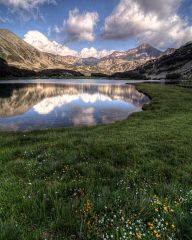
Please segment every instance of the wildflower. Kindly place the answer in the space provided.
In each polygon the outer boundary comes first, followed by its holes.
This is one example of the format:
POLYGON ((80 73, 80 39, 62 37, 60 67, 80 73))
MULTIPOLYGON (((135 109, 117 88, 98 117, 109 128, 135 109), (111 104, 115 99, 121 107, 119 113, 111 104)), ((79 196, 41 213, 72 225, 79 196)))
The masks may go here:
POLYGON ((171 225, 172 229, 175 229, 175 225, 173 224, 171 225))
POLYGON ((91 222, 89 221, 91 220, 87 221, 87 225, 90 225, 91 222))
POLYGON ((152 230, 154 227, 153 223, 148 223, 149 228, 152 230))
POLYGON ((141 239, 142 236, 140 232, 139 232, 137 233, 136 234, 137 238, 140 239, 141 239))
POLYGON ((166 214, 167 213, 169 212, 169 208, 166 206, 163 207, 163 208, 166 214))
POLYGON ((155 235, 155 237, 159 239, 160 238, 160 234, 157 232, 153 235, 155 235))

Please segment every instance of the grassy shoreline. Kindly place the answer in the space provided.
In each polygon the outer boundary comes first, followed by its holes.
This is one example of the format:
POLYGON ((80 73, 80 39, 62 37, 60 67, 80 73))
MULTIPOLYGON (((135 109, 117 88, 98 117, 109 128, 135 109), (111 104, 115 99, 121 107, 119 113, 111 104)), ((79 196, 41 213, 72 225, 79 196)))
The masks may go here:
POLYGON ((151 103, 144 106, 144 112, 135 113, 126 120, 114 124, 83 128, 74 128, 43 131, 37 131, 29 133, 0 133, 0 240, 66 239, 169 239, 190 239, 192 235, 192 118, 192 90, 173 86, 143 84, 136 87, 151 97, 151 103))

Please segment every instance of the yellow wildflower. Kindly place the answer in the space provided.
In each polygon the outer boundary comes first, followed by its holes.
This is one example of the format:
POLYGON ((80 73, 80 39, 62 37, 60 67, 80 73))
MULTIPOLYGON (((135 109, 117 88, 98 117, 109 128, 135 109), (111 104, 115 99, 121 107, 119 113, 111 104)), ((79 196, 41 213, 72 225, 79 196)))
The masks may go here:
POLYGON ((163 208, 166 214, 167 213, 169 212, 169 208, 166 206, 163 207, 163 208))
POLYGON ((149 221, 148 225, 151 231, 153 229, 154 227, 153 223, 150 223, 149 221))
POLYGON ((137 234, 136 232, 137 239, 141 239, 142 236, 140 232, 138 232, 137 234))
POLYGON ((175 229, 175 225, 173 224, 171 225, 172 229, 175 229))

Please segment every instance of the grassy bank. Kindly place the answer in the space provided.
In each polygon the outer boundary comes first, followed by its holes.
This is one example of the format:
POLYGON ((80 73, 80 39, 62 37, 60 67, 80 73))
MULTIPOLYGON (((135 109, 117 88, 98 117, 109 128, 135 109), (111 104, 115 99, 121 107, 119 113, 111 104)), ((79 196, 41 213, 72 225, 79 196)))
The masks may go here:
POLYGON ((145 106, 146 111, 134 114, 127 120, 110 125, 85 128, 79 128, 26 133, 0 133, 0 240, 73 239, 169 239, 191 239, 192 233, 192 90, 174 86, 152 85, 145 84, 138 87, 152 97, 151 105, 145 106))

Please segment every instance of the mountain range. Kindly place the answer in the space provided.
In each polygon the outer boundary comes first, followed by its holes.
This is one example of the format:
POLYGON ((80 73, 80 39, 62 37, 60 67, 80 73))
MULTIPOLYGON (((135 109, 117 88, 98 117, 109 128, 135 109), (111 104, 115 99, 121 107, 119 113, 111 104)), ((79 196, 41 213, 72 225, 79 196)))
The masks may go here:
POLYGON ((192 77, 192 42, 189 42, 184 45, 170 54, 161 56, 162 57, 152 60, 151 60, 140 66, 132 70, 123 72, 118 72, 114 74, 112 74, 112 77, 121 78, 127 78, 132 79, 134 78, 141 79, 191 79, 192 77))
POLYGON ((88 58, 81 58, 73 56, 63 56, 42 52, 30 45, 8 30, 4 29, 0 29, 0 70, 1 76, 12 75, 20 76, 19 75, 22 70, 22 75, 32 75, 49 76, 53 75, 58 76, 58 75, 62 76, 66 75, 73 76, 107 76, 132 78, 135 76, 143 78, 164 78, 169 74, 177 73, 187 76, 191 76, 191 60, 190 53, 191 55, 192 44, 189 43, 179 49, 170 48, 163 52, 146 43, 142 44, 136 48, 125 51, 115 51, 109 55, 100 59, 92 57, 88 58))

